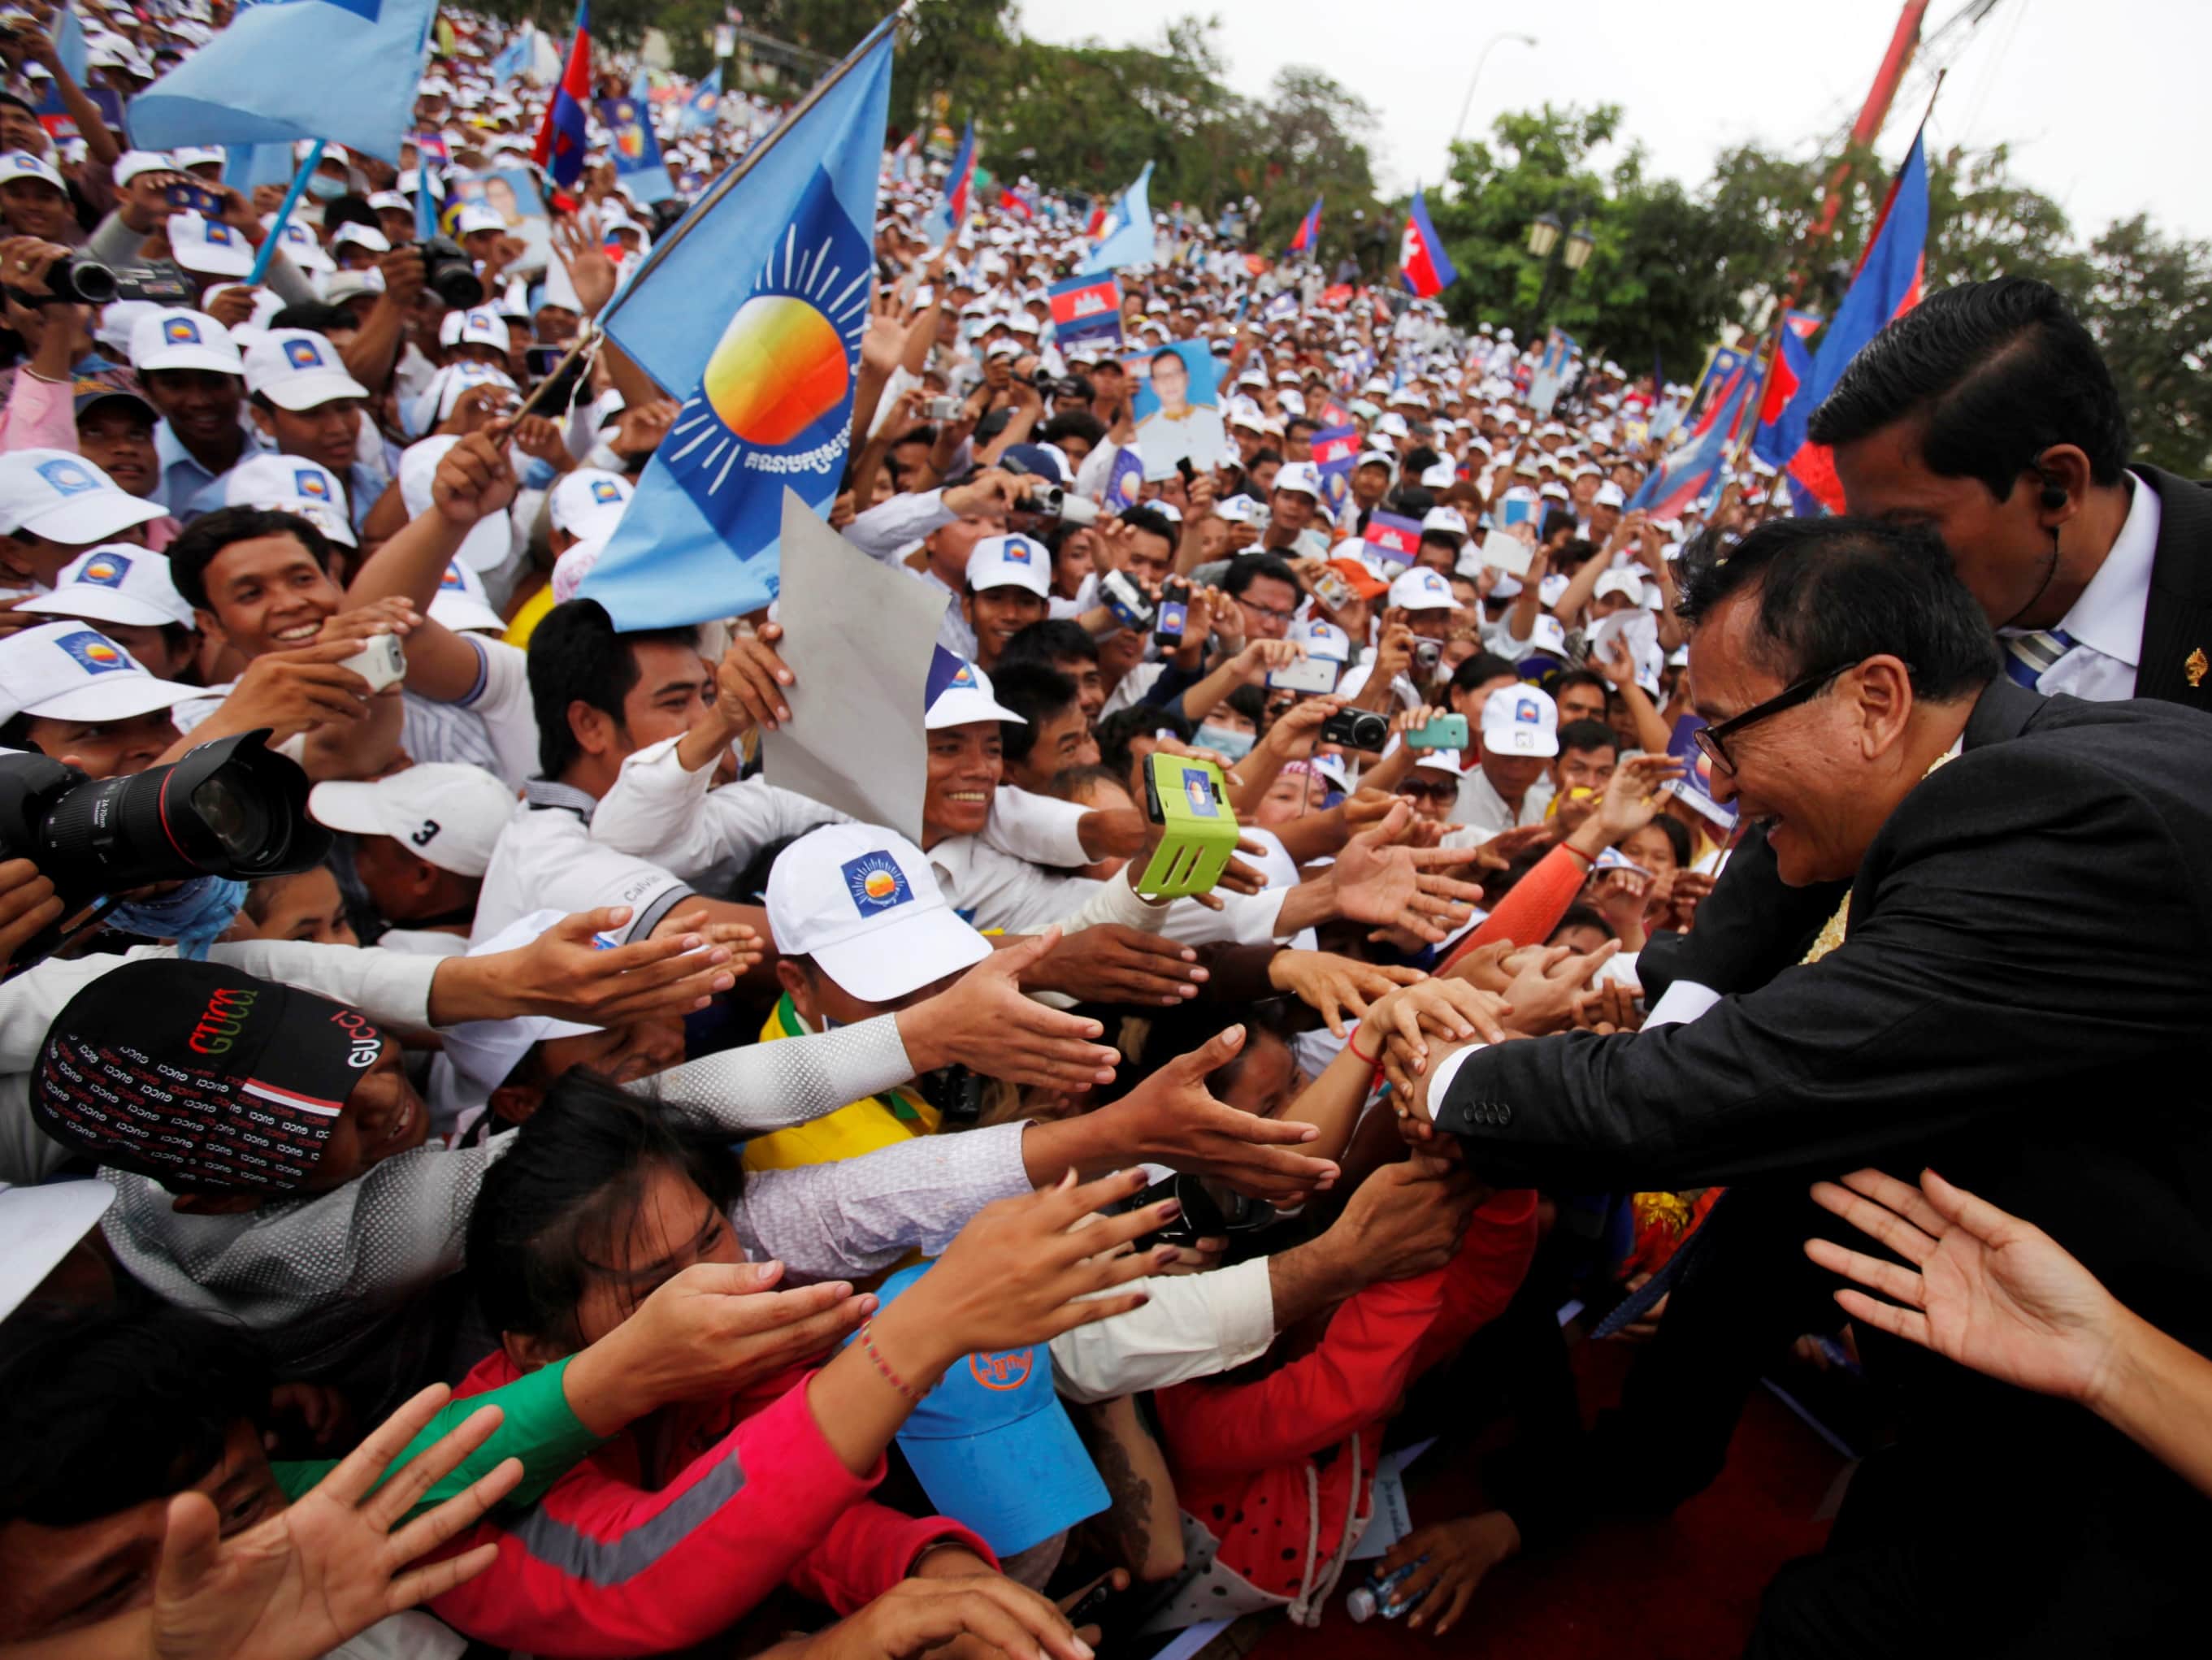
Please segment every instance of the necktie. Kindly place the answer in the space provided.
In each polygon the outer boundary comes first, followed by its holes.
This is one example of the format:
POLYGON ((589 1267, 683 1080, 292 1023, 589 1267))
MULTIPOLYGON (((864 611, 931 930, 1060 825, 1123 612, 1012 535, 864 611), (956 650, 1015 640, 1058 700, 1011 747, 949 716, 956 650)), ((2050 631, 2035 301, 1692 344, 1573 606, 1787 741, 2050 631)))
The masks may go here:
POLYGON ((2063 629, 2021 632, 2001 636, 2006 651, 2005 668, 2009 678, 2018 684, 2033 690, 2043 675, 2077 643, 2063 629))

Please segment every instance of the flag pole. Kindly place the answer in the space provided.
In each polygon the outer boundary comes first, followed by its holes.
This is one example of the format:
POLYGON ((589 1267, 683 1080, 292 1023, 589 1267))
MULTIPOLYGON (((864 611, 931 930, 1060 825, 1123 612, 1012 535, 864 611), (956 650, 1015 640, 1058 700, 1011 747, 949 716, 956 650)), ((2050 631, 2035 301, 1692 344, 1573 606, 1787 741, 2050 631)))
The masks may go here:
POLYGON ((299 168, 280 206, 273 224, 270 227, 246 277, 247 286, 257 286, 263 283, 280 245, 283 232, 321 159, 325 141, 314 140, 302 166, 299 168))
POLYGON ((908 15, 916 0, 903 0, 900 7, 878 24, 834 70, 817 82, 768 134, 749 149, 682 218, 664 241, 658 242, 621 289, 586 326, 556 369, 542 380, 526 400, 516 418, 534 413, 542 395, 582 352, 605 333, 607 318, 634 293, 653 268, 746 176, 789 131, 873 49, 879 37, 908 15))

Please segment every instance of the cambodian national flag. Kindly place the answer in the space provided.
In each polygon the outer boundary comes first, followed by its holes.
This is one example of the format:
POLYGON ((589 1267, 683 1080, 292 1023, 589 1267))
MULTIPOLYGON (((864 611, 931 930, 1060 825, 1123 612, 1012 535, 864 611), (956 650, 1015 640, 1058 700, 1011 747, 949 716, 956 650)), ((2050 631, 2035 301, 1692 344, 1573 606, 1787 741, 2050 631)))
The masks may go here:
POLYGON ((1717 491, 1733 433, 1750 399, 1752 380, 1748 374, 1740 374, 1723 397, 1717 401, 1711 423, 1687 443, 1668 454, 1645 479, 1626 505, 1626 511, 1642 511, 1654 520, 1677 519, 1717 491))
POLYGON ((969 219, 975 170, 975 136, 972 119, 966 125, 945 182, 944 192, 938 204, 931 211, 925 223, 933 243, 942 247, 966 226, 969 219))
POLYGON ((580 593, 602 603, 620 630, 677 626, 760 610, 780 592, 783 497, 787 488, 816 513, 826 513, 845 471, 860 347, 874 295, 873 234, 890 92, 893 35, 889 18, 860 43, 822 98, 783 122, 750 154, 750 170, 649 266, 600 313, 610 337, 656 382, 687 394, 580 593))
POLYGON ((1322 198, 1317 196, 1289 244, 1289 252, 1312 252, 1317 245, 1318 228, 1323 205, 1322 198))
POLYGON ((1828 449, 1802 441, 1811 415, 1834 388, 1852 359, 1891 321, 1918 303, 1923 293, 1925 244, 1929 223, 1929 185, 1922 135, 1917 135, 1895 179, 1852 283, 1826 329, 1819 350, 1778 428, 1788 429, 1790 417, 1795 417, 1797 447, 1767 457, 1790 477, 1793 498, 1808 493, 1831 512, 1844 511, 1843 492, 1828 449))
POLYGON ((1802 447, 1812 404, 1797 396, 1813 374, 1813 359, 1792 322, 1784 328, 1779 344, 1780 348, 1762 398, 1753 453, 1759 459, 1778 468, 1784 465, 1802 447))
POLYGON ((560 83, 556 86, 536 139, 532 160, 538 167, 547 169, 554 185, 563 189, 573 187, 581 177, 587 144, 587 113, 592 89, 586 0, 579 0, 574 40, 560 83))
POLYGON ((1456 280, 1457 272, 1445 252, 1426 210, 1423 193, 1417 188, 1413 198, 1408 219, 1402 233, 1400 256, 1400 271, 1401 284, 1416 297, 1431 298, 1456 280))

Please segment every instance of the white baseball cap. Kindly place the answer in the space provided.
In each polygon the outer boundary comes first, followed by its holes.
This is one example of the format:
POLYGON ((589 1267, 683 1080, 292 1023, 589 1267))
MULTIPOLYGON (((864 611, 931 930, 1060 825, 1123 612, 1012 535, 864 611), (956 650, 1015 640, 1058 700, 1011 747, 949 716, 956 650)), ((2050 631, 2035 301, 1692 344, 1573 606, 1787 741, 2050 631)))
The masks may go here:
POLYGON ((1425 532, 1438 532, 1465 538, 1469 535, 1469 530, 1464 516, 1458 509, 1445 505, 1429 509, 1421 520, 1421 529, 1425 532))
POLYGON ((1502 755, 1549 757, 1558 754, 1558 706, 1550 695, 1538 687, 1524 683, 1492 690, 1485 702, 1481 721, 1482 745, 1486 751, 1502 755))
POLYGON ((497 842, 515 810, 515 797, 499 779, 478 766, 461 763, 421 763, 371 781, 331 781, 314 785, 307 800, 309 816, 331 830, 395 838, 429 864, 465 877, 482 878, 497 842))
POLYGON ((975 592, 1010 586, 1024 587, 1041 598, 1048 597, 1051 555, 1042 544, 1027 537, 1017 533, 984 538, 974 545, 966 569, 966 581, 975 592))
POLYGON ((1609 481, 1601 484, 1593 497, 1593 505, 1625 508, 1626 497, 1618 485, 1609 481))
POLYGON ((520 390, 509 375, 496 367, 474 360, 464 360, 440 367, 408 404, 405 411, 408 428, 420 436, 451 417, 461 397, 472 389, 487 384, 502 386, 520 397, 520 390))
POLYGON ((174 587, 167 556, 132 544, 95 547, 63 568, 52 593, 19 603, 18 611, 140 627, 192 626, 193 610, 174 587))
POLYGON ((0 453, 0 534, 29 533, 46 540, 65 544, 89 545, 105 542, 126 529, 163 516, 164 507, 122 491, 97 465, 64 450, 30 447, 0 453))
POLYGON ((1645 591, 1644 581, 1638 572, 1624 568, 1615 568, 1607 570, 1598 578, 1593 591, 1593 599, 1603 598, 1615 594, 1624 595, 1636 604, 1644 604, 1645 591))
POLYGON ((0 723, 22 714, 50 719, 104 721, 128 719, 204 695, 199 688, 160 680, 148 672, 120 646, 78 620, 70 619, 43 624, 0 638, 0 723))
POLYGON ((1306 494, 1319 501, 1323 494, 1318 466, 1310 463, 1286 463, 1279 469, 1274 480, 1273 489, 1278 492, 1287 490, 1306 494))
POLYGON ((178 164, 164 153, 135 149, 123 153, 112 164, 112 173, 114 183, 118 188, 126 185, 137 177, 147 173, 179 171, 178 164))
MULTIPOLYGON (((276 232, 281 251, 304 271, 327 272, 336 270, 335 263, 310 228, 296 220, 288 220, 280 231, 276 232)), ((273 229, 274 213, 264 216, 264 228, 273 229)))
POLYGON ((238 228, 220 221, 211 221, 195 212, 173 213, 167 221, 167 233, 175 260, 187 271, 204 275, 241 277, 250 273, 257 252, 238 228))
POLYGON ((1410 428, 1404 417, 1394 410, 1382 416, 1376 426, 1376 430, 1384 435, 1393 437, 1405 437, 1410 435, 1410 428))
POLYGON ((933 667, 931 680, 934 684, 945 661, 956 666, 930 702, 925 718, 925 729, 933 731, 987 721, 1017 721, 1027 725, 1025 718, 998 703, 988 675, 973 663, 953 658, 947 652, 933 667))
POLYGON ((1428 567, 1413 567, 1401 571, 1391 582, 1387 601, 1388 607, 1405 611, 1456 610, 1458 604, 1444 575, 1428 567))
MULTIPOLYGON (((443 1056, 480 1097, 500 1086, 535 1043, 547 1039, 586 1034, 600 1029, 543 1015, 464 1022, 441 1029, 443 1056)), ((526 947, 565 916, 562 910, 549 909, 529 913, 489 939, 471 946, 466 954, 474 958, 526 947)), ((312 812, 315 797, 329 786, 318 786, 309 797, 312 812)))
POLYGON ((222 324, 204 313, 182 308, 157 308, 138 317, 131 325, 129 345, 131 366, 140 372, 171 369, 194 369, 239 375, 245 372, 238 344, 222 324))
POLYGON ((841 988, 866 1003, 887 1003, 989 958, 989 942, 945 903, 927 856, 907 839, 880 827, 852 824, 822 826, 791 843, 776 860, 768 882, 766 904, 770 929, 782 954, 809 956, 841 988))
POLYGON ((1465 769, 1461 751, 1455 749, 1416 750, 1413 764, 1416 767, 1425 767, 1458 777, 1465 776, 1465 769))
POLYGON ((27 179, 46 184, 66 193, 66 186, 57 169, 43 158, 24 150, 13 150, 0 155, 0 184, 27 179))
POLYGON ((358 539, 351 525, 344 488, 329 470, 303 458, 264 453, 247 459, 225 477, 225 505, 280 510, 309 521, 327 538, 348 547, 358 547, 358 539))
MULTIPOLYGON (((398 476, 405 509, 411 519, 429 509, 433 504, 433 483, 439 464, 451 448, 461 441, 458 435, 446 435, 427 438, 410 447, 402 455, 398 476)), ((501 508, 477 521, 465 538, 457 556, 472 570, 495 569, 507 560, 514 545, 508 510, 501 508)))
POLYGON ((503 354, 510 350, 510 334, 505 321, 499 313, 483 306, 456 312, 448 311, 440 322, 440 344, 448 348, 459 344, 490 345, 503 354))
POLYGON ((1308 617, 1293 623, 1286 631, 1285 639, 1305 645, 1310 657, 1325 658, 1341 665, 1348 661, 1351 653, 1350 637, 1344 629, 1319 617, 1308 617))
POLYGON ((557 557, 549 581, 556 604, 565 603, 574 596, 610 542, 611 532, 581 538, 557 557))
POLYGON ((268 330, 244 354, 244 370, 248 392, 262 395, 286 411, 302 412, 340 398, 366 399, 369 394, 347 371, 336 347, 326 337, 308 330, 268 330))
POLYGON ((1457 473, 1454 464, 1449 460, 1441 460, 1422 471, 1419 481, 1422 487, 1431 489, 1447 489, 1457 482, 1457 473))
POLYGON ((1370 465, 1379 465, 1395 471, 1396 465, 1396 458, 1388 451, 1377 448, 1364 452, 1358 456, 1354 470, 1370 465))
POLYGON ((69 1179, 25 1186, 0 1183, 0 1319, 16 1310, 98 1222, 114 1199, 117 1189, 98 1179, 69 1179))
POLYGON ((480 204, 468 204, 460 208, 456 216, 454 234, 458 237, 484 230, 504 232, 507 229, 507 222, 499 213, 480 204))
POLYGON ((634 492, 634 487, 621 475, 599 468, 577 467, 561 477, 549 494, 549 511, 553 528, 579 538, 611 533, 634 492))
POLYGON ((482 631, 504 635, 507 624, 490 602, 488 593, 480 577, 457 558, 448 562, 428 611, 430 617, 454 632, 482 631))
POLYGON ((349 222, 342 225, 331 234, 330 246, 334 249, 349 244, 360 246, 377 253, 390 252, 392 246, 388 239, 380 229, 355 222, 349 222))

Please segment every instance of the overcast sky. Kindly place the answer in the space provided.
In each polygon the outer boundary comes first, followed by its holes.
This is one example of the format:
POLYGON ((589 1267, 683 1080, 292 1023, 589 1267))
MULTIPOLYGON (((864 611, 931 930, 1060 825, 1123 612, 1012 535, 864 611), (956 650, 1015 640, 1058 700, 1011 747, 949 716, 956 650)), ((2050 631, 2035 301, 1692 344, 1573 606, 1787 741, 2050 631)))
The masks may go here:
MULTIPOLYGON (((1657 172, 1697 185, 1720 149, 1749 138, 1803 156, 1848 128, 1873 78, 1899 15, 1896 0, 1838 0, 1809 8, 1765 0, 1573 0, 1571 4, 1499 6, 1447 0, 1020 0, 1030 33, 1060 43, 1097 36, 1110 45, 1156 44, 1168 20, 1189 12, 1219 15, 1218 44, 1234 89, 1257 96, 1285 64, 1321 65, 1380 112, 1376 171, 1386 193, 1438 178, 1476 58, 1493 33, 1515 27, 1539 37, 1537 47, 1501 42, 1483 67, 1467 128, 1481 135, 1504 109, 1611 101, 1623 106, 1625 133, 1643 142, 1657 172)), ((2001 0, 1955 54, 1930 130, 1939 147, 2010 143, 2014 176, 2059 200, 2079 234, 2094 234, 2112 219, 2146 210, 2167 230, 2212 235, 2203 65, 2212 59, 2212 3, 2198 0, 2001 0)), ((1923 98, 1910 76, 1878 148, 1887 162, 1901 160, 1923 98)), ((1934 0, 1923 39, 1963 8, 1965 0, 1934 0)))

